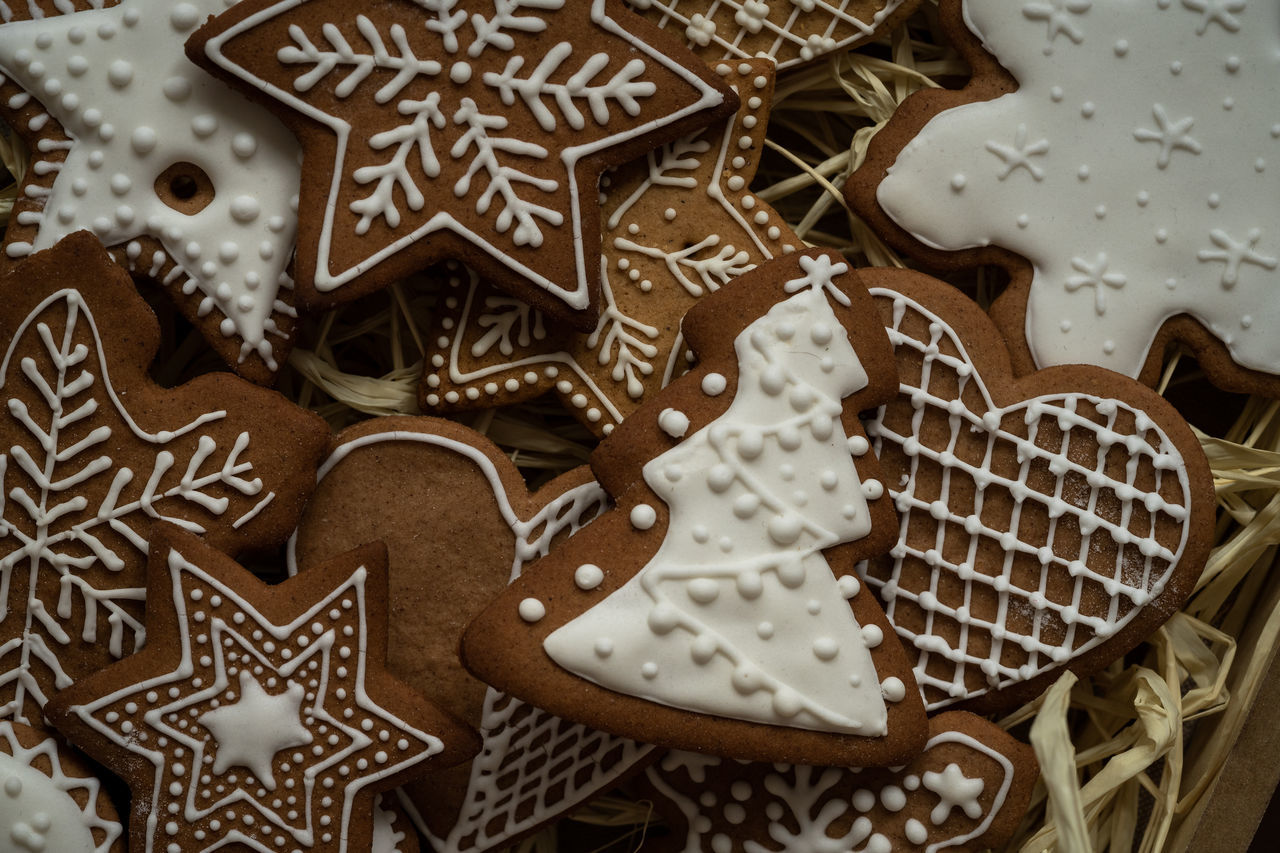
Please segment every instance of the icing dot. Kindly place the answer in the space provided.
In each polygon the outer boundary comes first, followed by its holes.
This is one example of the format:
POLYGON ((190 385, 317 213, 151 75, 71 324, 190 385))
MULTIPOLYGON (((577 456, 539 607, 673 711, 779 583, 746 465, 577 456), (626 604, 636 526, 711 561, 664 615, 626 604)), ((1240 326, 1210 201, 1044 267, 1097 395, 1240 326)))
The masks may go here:
POLYGON ((725 391, 727 387, 727 380, 722 374, 716 373, 710 373, 702 378, 701 387, 703 393, 709 396, 717 396, 725 391))
POLYGON ((966 178, 963 174, 957 173, 952 178, 950 182, 951 189, 955 192, 961 192, 965 187, 967 182, 966 178))
POLYGON ((173 8, 170 17, 170 22, 174 29, 180 32, 185 32, 193 28, 199 20, 199 14, 195 6, 189 3, 180 3, 173 8))
POLYGON ((813 644, 813 654, 821 661, 829 661, 834 659, 838 655, 839 647, 834 639, 827 637, 818 637, 813 644))
POLYGON ((518 606, 518 614, 525 622, 534 623, 540 621, 546 615, 545 605, 537 598, 528 597, 522 600, 518 606))
POLYGON ((258 201, 251 196, 241 195, 232 200, 230 209, 231 215, 234 220, 243 224, 247 224, 256 220, 260 213, 260 206, 258 201))
POLYGON ((860 585, 858 579, 851 575, 843 575, 837 579, 837 587, 842 597, 846 599, 850 599, 857 595, 860 589, 860 585))
POLYGON ((108 81, 116 88, 125 88, 131 83, 134 73, 134 69, 131 63, 122 59, 117 59, 108 66, 108 81))
POLYGON ((215 116, 207 114, 201 114, 193 118, 191 122, 192 131, 199 137, 203 138, 207 138, 217 131, 219 124, 215 116))
POLYGON ((674 438, 680 438, 687 434, 690 424, 689 418, 684 413, 672 408, 666 408, 659 413, 658 420, 658 425, 666 434, 674 438))
POLYGON ((884 634, 883 630, 877 625, 872 624, 863 626, 861 631, 864 642, 869 649, 873 649, 878 647, 883 642, 884 634))
POLYGON ((906 689, 902 680, 892 676, 881 682, 881 690, 886 700, 892 702, 898 702, 903 700, 906 695, 906 689))
POLYGON ((232 150, 235 155, 241 158, 247 158, 251 156, 256 152, 257 142, 256 138, 252 135, 247 133, 237 133, 232 140, 232 150))
POLYGON ((861 435, 856 435, 849 438, 847 444, 850 453, 855 456, 861 456, 867 453, 870 449, 870 445, 867 439, 861 435))
POLYGON ((612 653, 615 647, 611 639, 602 637, 596 640, 594 647, 594 651, 597 657, 602 658, 608 658, 612 653))
POLYGON ((153 128, 146 126, 141 126, 135 129, 131 137, 131 144, 134 151, 140 155, 144 155, 151 152, 156 146, 158 139, 157 133, 153 128))
POLYGON ((715 601, 719 596, 720 591, 718 582, 708 578, 695 578, 688 583, 687 592, 690 599, 696 603, 706 605, 715 601))
POLYGON ((658 665, 654 662, 650 661, 645 663, 641 666, 641 675, 647 680, 653 680, 658 674, 658 665))
POLYGON ((906 794, 902 789, 894 785, 888 785, 881 790, 880 795, 880 799, 887 810, 894 812, 900 811, 906 804, 906 794))
POLYGON ((575 571, 574 578, 576 586, 583 590, 591 590, 596 588, 603 582, 604 576, 602 569, 594 564, 587 563, 578 567, 575 571))
POLYGON ((456 84, 465 84, 471 79, 472 71, 470 64, 464 61, 460 61, 453 64, 450 69, 450 79, 456 84))
POLYGON ((909 818, 905 825, 905 834, 908 840, 913 844, 920 845, 924 844, 928 837, 928 832, 926 827, 918 820, 914 818, 909 818))
POLYGON ((865 789, 858 789, 854 794, 852 798, 852 802, 856 810, 863 813, 870 811, 875 806, 876 798, 872 791, 865 789))
POLYGON ((192 91, 192 86, 190 81, 186 77, 178 76, 167 78, 162 86, 162 90, 165 96, 171 101, 178 103, 185 101, 190 95, 192 91))
POLYGON ((633 527, 639 530, 648 530, 653 526, 657 519, 656 512, 652 506, 644 503, 640 503, 633 507, 630 513, 630 521, 633 527))
POLYGON ((775 630, 773 624, 768 621, 762 621, 757 625, 756 630, 757 635, 762 639, 765 640, 771 639, 774 635, 775 630))

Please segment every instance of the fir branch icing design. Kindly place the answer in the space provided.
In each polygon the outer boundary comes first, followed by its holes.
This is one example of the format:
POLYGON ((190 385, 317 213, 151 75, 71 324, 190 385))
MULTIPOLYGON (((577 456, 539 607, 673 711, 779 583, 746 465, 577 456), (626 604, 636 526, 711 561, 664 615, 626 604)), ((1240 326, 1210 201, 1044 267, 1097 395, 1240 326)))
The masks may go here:
POLYGON ((136 607, 146 593, 142 587, 103 585, 86 574, 101 567, 114 576, 139 555, 146 558, 148 529, 155 521, 168 521, 196 534, 206 531, 189 510, 215 517, 239 512, 231 526, 246 524, 274 498, 244 459, 251 438, 241 431, 230 448, 219 448, 213 437, 202 435, 185 459, 170 448, 176 440, 226 416, 226 411, 212 411, 174 429, 148 433, 133 420, 110 380, 101 338, 88 304, 76 290, 56 291, 36 307, 16 332, 0 365, 0 388, 16 394, 11 371, 16 368, 34 388, 42 405, 37 411, 17 396, 8 397, 6 407, 18 438, 0 456, 0 546, 8 549, 0 559, 0 622, 19 616, 10 612, 18 572, 27 569, 21 625, 0 646, 0 660, 10 662, 0 676, 0 687, 9 698, 0 706, 0 715, 24 720, 28 700, 42 707, 48 697, 34 670, 44 668, 59 689, 72 683, 59 648, 75 642, 98 643, 105 621, 105 646, 115 658, 141 647, 146 635, 136 607), (120 430, 157 448, 140 472, 111 454, 120 430), (56 600, 45 600, 42 581, 51 571, 59 578, 56 600), (39 339, 38 357, 16 355, 30 335, 39 339), (82 492, 99 486, 109 478, 104 496, 93 505, 82 492))

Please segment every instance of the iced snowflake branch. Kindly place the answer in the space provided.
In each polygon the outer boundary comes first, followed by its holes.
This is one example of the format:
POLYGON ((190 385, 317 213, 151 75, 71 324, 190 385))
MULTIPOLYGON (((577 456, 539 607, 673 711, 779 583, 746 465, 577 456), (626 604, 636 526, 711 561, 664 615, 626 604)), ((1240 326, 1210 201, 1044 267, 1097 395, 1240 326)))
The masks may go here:
POLYGON ((477 36, 468 48, 468 55, 473 58, 479 57, 486 48, 491 45, 503 51, 514 49, 515 43, 510 31, 525 33, 535 33, 545 31, 547 23, 543 18, 532 16, 523 16, 516 14, 521 10, 554 11, 563 8, 564 0, 494 0, 495 14, 489 19, 478 13, 472 15, 471 22, 477 36))
POLYGON ((609 101, 613 101, 630 116, 638 116, 642 108, 637 99, 653 95, 656 91, 656 83, 639 80, 646 70, 645 63, 639 59, 630 60, 604 83, 589 85, 611 62, 607 53, 594 53, 565 83, 551 83, 550 79, 571 55, 574 47, 567 42, 561 42, 549 50, 527 79, 516 77, 526 61, 521 55, 511 56, 503 72, 485 72, 484 82, 497 90, 505 105, 512 105, 518 96, 527 106, 544 131, 553 133, 557 126, 556 117, 543 101, 544 96, 551 97, 567 123, 576 131, 585 128, 585 119, 575 100, 584 100, 595 121, 603 127, 610 121, 609 101))
POLYGON ((463 98, 453 121, 468 128, 451 149, 451 156, 458 159, 474 146, 476 153, 466 173, 455 184, 454 191, 460 197, 465 196, 476 173, 484 169, 489 178, 488 186, 476 203, 476 213, 484 215, 495 197, 499 197, 504 205, 495 222, 496 231, 504 234, 515 224, 513 240, 516 245, 538 247, 542 244, 543 236, 537 219, 558 227, 563 223, 563 215, 557 211, 522 199, 517 192, 518 184, 527 184, 544 192, 554 192, 558 186, 556 181, 530 175, 500 162, 498 155, 504 153, 541 158, 548 157, 548 151, 541 146, 520 139, 489 136, 491 132, 505 129, 508 123, 505 117, 482 114, 472 98, 463 98))
POLYGON ((530 346, 533 340, 542 340, 546 335, 542 314, 521 301, 506 297, 488 296, 485 301, 486 308, 492 310, 477 317, 478 325, 488 330, 471 346, 472 357, 483 357, 496 344, 503 356, 513 355, 515 343, 524 348, 530 346))
MULTIPOLYGON (((764 783, 766 789, 791 811, 791 816, 797 827, 797 831, 791 832, 781 820, 771 820, 768 831, 771 839, 783 845, 785 850, 805 850, 811 853, 850 853, 856 845, 865 841, 872 835, 872 823, 865 817, 860 817, 852 823, 847 831, 837 836, 829 834, 836 820, 849 810, 851 804, 838 798, 822 803, 827 794, 840 780, 842 773, 839 769, 796 765, 793 769, 795 784, 789 784, 778 774, 767 776, 764 783), (813 809, 821 803, 821 807, 815 815, 813 809)), ((767 853, 766 848, 755 842, 747 842, 744 846, 745 853, 767 853)))
POLYGON ((697 180, 691 175, 677 175, 676 172, 690 172, 697 169, 701 163, 697 155, 705 154, 711 147, 710 142, 703 138, 703 132, 699 131, 674 141, 655 151, 650 151, 647 155, 648 175, 634 191, 611 214, 608 223, 608 228, 615 228, 629 209, 652 188, 656 186, 690 189, 697 187, 697 180))
POLYGON ((374 218, 384 217, 389 227, 395 229, 402 219, 394 200, 394 190, 398 187, 404 194, 406 203, 411 210, 420 211, 426 202, 423 195, 407 168, 408 158, 414 149, 418 149, 421 168, 428 178, 436 178, 440 172, 440 164, 431 141, 431 127, 441 131, 446 126, 446 117, 439 107, 441 94, 433 91, 422 101, 404 100, 397 106, 400 114, 414 117, 410 123, 371 136, 369 142, 373 149, 380 151, 396 145, 395 155, 383 165, 361 167, 353 173, 354 180, 359 184, 376 183, 373 193, 350 204, 351 211, 362 215, 355 229, 358 235, 366 234, 374 218))
POLYGON ((737 250, 731 245, 725 245, 708 257, 698 257, 703 251, 718 246, 720 239, 718 235, 711 235, 696 243, 692 244, 679 251, 670 252, 654 247, 646 246, 624 238, 615 238, 615 247, 621 250, 630 251, 663 261, 672 275, 691 296, 700 297, 706 292, 714 292, 729 281, 753 269, 756 265, 750 262, 750 254, 743 250, 737 250))
POLYGON ((314 64, 314 68, 294 80, 294 88, 300 92, 308 91, 340 66, 352 69, 333 89, 336 97, 347 98, 375 70, 396 71, 395 76, 381 87, 374 96, 377 103, 384 104, 398 96, 409 83, 419 76, 433 76, 440 73, 442 65, 434 60, 422 60, 415 55, 402 25, 394 24, 389 28, 390 38, 398 54, 392 55, 374 22, 364 15, 357 15, 356 27, 369 46, 369 52, 361 52, 353 48, 336 25, 329 23, 323 24, 322 33, 332 50, 324 50, 314 44, 299 25, 290 25, 289 33, 296 46, 283 47, 277 53, 278 60, 286 65, 314 64))
POLYGON ((653 373, 652 359, 658 355, 658 348, 647 341, 658 338, 659 330, 638 321, 621 311, 616 304, 611 288, 606 278, 602 283, 602 295, 605 305, 596 328, 587 339, 587 346, 592 349, 599 347, 598 364, 606 365, 613 361, 614 365, 610 375, 615 382, 625 381, 628 394, 635 399, 643 395, 644 387, 641 376, 647 377, 653 373))
POLYGON ((466 14, 465 10, 456 9, 459 0, 413 0, 421 7, 436 14, 436 19, 426 21, 426 27, 428 31, 440 34, 445 50, 450 53, 454 53, 459 49, 459 45, 457 33, 466 21, 466 14))

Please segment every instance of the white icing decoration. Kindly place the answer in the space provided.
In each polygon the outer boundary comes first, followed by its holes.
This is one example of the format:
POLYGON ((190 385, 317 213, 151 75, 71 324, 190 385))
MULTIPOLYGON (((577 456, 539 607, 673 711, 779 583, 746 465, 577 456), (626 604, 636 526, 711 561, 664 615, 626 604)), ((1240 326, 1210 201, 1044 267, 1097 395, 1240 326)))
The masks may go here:
POLYGON ((156 520, 169 521, 197 534, 206 529, 187 515, 197 508, 215 518, 233 508, 229 492, 259 500, 230 526, 246 523, 274 498, 259 478, 249 478, 254 466, 242 458, 251 440, 243 431, 219 463, 215 439, 203 434, 187 461, 176 457, 167 444, 227 416, 225 411, 210 411, 175 429, 149 433, 136 424, 111 382, 100 333, 88 304, 78 291, 67 289, 55 292, 38 304, 16 329, 0 364, 0 391, 11 381, 33 385, 48 410, 33 410, 15 396, 5 406, 22 439, 41 451, 35 454, 17 441, 0 455, 0 541, 9 547, 0 558, 0 575, 6 588, 18 587, 12 572, 25 566, 23 625, 0 649, 0 655, 17 655, 0 679, 14 694, 0 712, 24 722, 27 700, 43 708, 47 698, 33 671, 46 668, 56 686, 66 687, 72 680, 61 663, 61 648, 79 640, 102 643, 117 658, 135 650, 144 640, 144 626, 125 603, 143 600, 144 588, 93 586, 84 572, 99 565, 114 573, 147 556, 149 530, 156 520), (136 472, 103 453, 125 437, 157 446, 150 469, 136 472), (40 577, 51 570, 62 578, 57 602, 42 601, 40 577), (98 507, 90 507, 81 493, 106 478, 111 484, 98 507), (38 337, 45 351, 36 357, 16 355, 27 335, 38 337), (106 423, 86 431, 93 421, 114 413, 128 432, 120 436, 106 423), (54 316, 65 310, 61 329, 40 317, 48 311, 54 316), (105 639, 99 639, 100 619, 110 627, 105 639), (75 627, 75 598, 83 609, 75 627), (72 443, 64 435, 72 431, 82 436, 72 443), (76 339, 90 338, 92 349, 76 339))
POLYGON ((65 772, 56 739, 49 737, 31 748, 23 746, 10 722, 2 722, 0 728, 0 818, 0 847, 14 853, 109 853, 123 832, 119 821, 100 817, 97 812, 101 791, 99 780, 91 776, 71 775, 65 772), (47 761, 50 770, 36 769, 47 761), (77 796, 86 800, 83 806, 77 802, 77 796))
POLYGON ((903 150, 877 191, 880 204, 893 220, 928 245, 948 251, 995 244, 1029 259, 1033 269, 1024 334, 1038 366, 1085 361, 1137 377, 1163 321, 1186 312, 1204 324, 1241 366, 1272 373, 1280 371, 1280 339, 1270 331, 1280 319, 1280 167, 1280 143, 1272 131, 1279 103, 1275 81, 1280 75, 1280 5, 1270 0, 1143 2, 1069 0, 1026 2, 1020 16, 1002 2, 964 0, 965 23, 1019 82, 1019 89, 992 100, 949 109, 934 117, 903 150), (1003 163, 1000 144, 1009 139, 1039 140, 1003 163), (963 191, 951 180, 957 169, 964 171, 963 191))
POLYGON ((679 32, 704 61, 740 59, 767 56, 776 60, 780 71, 812 61, 826 54, 851 47, 875 36, 884 22, 903 5, 904 0, 885 0, 870 4, 844 0, 822 3, 811 0, 628 0, 629 5, 658 25, 679 32))
POLYGON ((845 299, 830 277, 848 269, 821 256, 801 259, 808 276, 785 285, 794 295, 780 302, 740 333, 734 343, 740 370, 737 392, 726 413, 645 465, 643 479, 671 509, 666 536, 649 563, 618 590, 548 636, 543 647, 563 667, 609 689, 683 709, 780 725, 876 736, 884 734, 888 713, 863 635, 821 550, 866 535, 871 525, 841 420, 843 399, 866 385, 867 377, 826 297, 845 299), (840 501, 797 500, 796 490, 822 496, 824 473, 843 486, 840 501), (790 628, 770 640, 756 630, 762 620, 790 628), (590 652, 599 638, 611 640, 613 652, 604 659, 590 652), (799 647, 810 649, 808 667, 794 667, 799 647), (660 678, 646 678, 641 666, 656 661, 660 678), (672 481, 665 472, 676 464, 686 473, 672 481), (778 471, 787 464, 794 469, 791 482, 778 471), (861 687, 851 685, 850 673, 859 675, 861 687))
MULTIPOLYGON (((499 849, 509 840, 613 786, 618 778, 654 748, 573 724, 491 688, 486 692, 480 728, 483 738, 482 752, 472 763, 466 793, 455 824, 444 839, 433 833, 403 789, 398 793, 400 804, 438 853, 457 853, 478 848, 499 849), (541 760, 549 753, 563 759, 553 762, 541 760)), ((352 452, 384 443, 411 442, 441 447, 467 459, 481 471, 489 485, 501 515, 516 537, 510 580, 517 580, 525 563, 546 555, 555 539, 564 532, 573 533, 608 507, 607 494, 594 482, 571 489, 527 519, 520 519, 511 504, 500 474, 485 454, 468 444, 428 433, 392 431, 367 435, 341 445, 320 467, 316 481, 321 481, 352 452)), ((297 573, 296 536, 289 541, 287 568, 291 576, 297 573)))
POLYGON ((873 297, 894 302, 888 333, 895 348, 909 348, 923 362, 914 383, 901 383, 898 398, 914 407, 909 434, 900 434, 884 426, 884 408, 865 426, 878 454, 892 446, 910 461, 910 469, 890 494, 901 516, 899 540, 890 553, 892 572, 888 581, 867 575, 865 563, 857 571, 879 591, 889 619, 905 642, 919 653, 914 673, 920 685, 942 693, 933 697, 925 691, 929 711, 1028 679, 1090 650, 1125 628, 1143 605, 1160 595, 1180 560, 1187 541, 1190 486, 1182 456, 1171 440, 1144 414, 1117 400, 1107 400, 1085 393, 1057 393, 996 408, 957 334, 938 316, 908 297, 887 288, 872 288, 873 297), (1037 547, 982 522, 983 498, 988 489, 1010 492, 1019 499, 1007 528, 1016 531, 1024 507, 1044 508, 1050 544, 1059 525, 1071 519, 1083 533, 1078 553, 1058 554, 1051 546, 1037 547), (903 586, 904 566, 925 564, 935 573, 949 573, 965 583, 964 603, 981 584, 999 601, 996 620, 983 619, 956 600, 941 601, 928 587, 903 586), (922 515, 942 534, 962 530, 971 537, 964 561, 944 560, 940 547, 909 546, 907 531, 920 524, 922 515), (1036 439, 1041 421, 1099 444, 1096 469, 1070 460, 1059 445, 1041 446, 1036 439), (985 435, 985 458, 1006 447, 1021 464, 1016 478, 1000 475, 954 451, 959 438, 985 435), (1076 579, 1070 601, 1051 600, 1043 594, 1044 580, 1025 589, 1015 583, 1015 564, 1024 568, 1038 562, 1041 575, 1058 571, 1076 579), (1051 644, 1036 634, 1014 631, 1004 617, 1014 611, 1051 614, 1068 626, 1065 639, 1051 644), (1091 540, 1101 547, 1106 538, 1123 545, 1112 568, 1089 568, 1091 540), (976 487, 971 510, 959 513, 948 502, 953 474, 976 487), (1177 541, 1150 522, 1147 535, 1129 530, 1129 519, 1138 511, 1168 518, 1177 541), (1124 482, 1103 476, 1107 451, 1119 444, 1128 454, 1124 482), (929 631, 935 613, 962 625, 958 649, 929 631), (942 470, 942 480, 927 500, 917 495, 916 470, 925 465, 942 470), (935 425, 944 418, 950 430, 943 446, 924 445, 919 435, 926 418, 935 425), (974 568, 980 543, 998 542, 1004 561, 981 572, 974 568), (1025 482, 1037 462, 1058 478, 1059 485, 1049 495, 1025 482), (1103 490, 1120 500, 1123 520, 1118 524, 1094 512, 1103 490), (1111 599, 1106 613, 1096 616, 1080 611, 1086 583, 1092 594, 1103 593, 1111 599), (918 340, 902 330, 908 311, 928 322, 928 340, 918 340), (924 631, 911 630, 894 617, 902 607, 924 612, 924 631), (1066 500, 1060 484, 1068 473, 1084 482, 1084 494, 1066 500), (1140 471, 1155 477, 1156 487, 1147 493, 1132 486, 1140 471), (936 384, 950 380, 959 392, 942 399, 928 390, 936 384), (1006 645, 1022 650, 1027 662, 1011 666, 1005 659, 1006 645), (1105 418, 1101 424, 1077 410, 1085 404, 1105 418), (1013 418, 1026 429, 1022 436, 1001 426, 1013 418), (1120 433, 1115 426, 1122 416, 1138 430, 1120 433), (981 401, 980 410, 971 410, 956 400, 981 401), (1176 504, 1161 496, 1171 491, 1176 504))
POLYGON ((119 5, 0 26, 0 71, 37 97, 72 140, 62 164, 36 159, 33 169, 58 172, 41 210, 23 220, 39 226, 30 244, 8 246, 12 257, 47 248, 72 231, 88 228, 110 247, 146 234, 157 239, 181 269, 170 282, 188 294, 198 290, 225 315, 222 333, 242 338, 240 360, 255 352, 273 371, 277 366, 270 336, 283 337, 271 315, 278 310, 292 311, 275 299, 292 254, 297 217, 292 207, 299 190, 298 143, 285 127, 264 108, 250 103, 189 62, 182 48, 194 25, 226 8, 226 0, 196 0, 175 6, 170 0, 124 0, 119 5), (199 166, 211 180, 215 194, 209 205, 192 215, 168 206, 155 191, 155 182, 172 165, 185 162, 199 166), (135 73, 133 62, 145 57, 145 73, 135 73))
POLYGON ((403 853, 404 849, 401 845, 406 841, 406 833, 396 826, 398 816, 384 803, 383 794, 379 793, 374 796, 373 817, 373 832, 371 846, 371 853, 403 853))
MULTIPOLYGON (((324 844, 346 852, 354 798, 365 786, 417 764, 444 749, 440 740, 381 708, 365 689, 368 632, 365 589, 369 571, 361 566, 287 625, 274 624, 234 590, 171 549, 165 561, 177 619, 177 660, 173 671, 146 678, 69 710, 106 741, 156 768, 144 836, 149 850, 158 849, 174 831, 188 831, 212 850, 220 839, 235 839, 257 853, 269 853, 287 845, 307 848, 324 844), (221 774, 205 759, 227 746, 210 730, 186 724, 193 710, 203 709, 235 689, 233 679, 251 665, 254 679, 289 696, 288 702, 265 700, 255 693, 240 696, 267 711, 298 710, 300 723, 321 748, 298 749, 275 757, 235 755, 229 763, 271 767, 273 773, 289 776, 278 785, 296 793, 292 804, 266 794, 267 780, 236 765, 221 774), (311 696, 299 709, 292 703, 297 684, 311 696), (317 784, 322 776, 335 784, 317 784)), ((268 751, 299 733, 276 731, 259 744, 268 751)), ((230 744, 247 748, 258 735, 237 732, 230 744)))
POLYGON ((701 384, 702 391, 709 396, 717 396, 725 391, 727 387, 727 382, 725 377, 721 374, 712 372, 703 377, 701 384))
POLYGON ((658 425, 664 432, 673 438, 681 438, 685 436, 690 426, 689 418, 684 413, 670 408, 661 411, 658 418, 658 425))
POLYGON ((632 526, 639 530, 646 530, 651 528, 656 522, 656 512, 652 506, 641 503, 632 508, 630 515, 630 519, 632 526))
POLYGON ((518 606, 518 612, 522 620, 531 623, 536 623, 545 617, 546 612, 545 605, 539 600, 535 598, 526 598, 521 600, 518 606))
MULTIPOLYGON (((364 43, 353 45, 331 24, 310 35, 297 25, 289 30, 294 43, 280 46, 276 60, 299 71, 291 87, 280 88, 231 61, 222 51, 236 37, 298 6, 296 0, 284 0, 257 11, 206 42, 208 59, 297 112, 331 129, 337 138, 335 172, 318 241, 315 288, 331 293, 403 248, 436 232, 452 232, 577 311, 589 305, 587 234, 579 206, 578 165, 583 159, 649 134, 723 102, 723 96, 690 71, 631 33, 610 15, 603 0, 590 2, 590 20, 616 52, 621 44, 632 58, 607 79, 600 78, 609 54, 588 54, 567 42, 548 44, 536 62, 514 52, 517 36, 552 30, 565 11, 565 0, 500 0, 487 16, 476 3, 466 28, 469 10, 424 3, 424 11, 437 7, 438 19, 423 21, 440 41, 417 56, 412 45, 420 35, 393 25, 385 34, 364 14, 353 17, 364 43), (357 235, 379 219, 394 231, 401 226, 400 202, 416 213, 426 208, 437 212, 408 221, 411 228, 348 269, 334 269, 330 259, 344 159, 353 127, 345 120, 317 109, 303 98, 314 86, 328 87, 340 98, 347 98, 376 70, 381 72, 375 97, 380 104, 393 101, 406 123, 370 136, 367 143, 389 157, 383 165, 355 169, 350 178, 372 190, 350 206, 360 216, 357 235), (504 252, 504 245, 542 247, 547 229, 557 229, 557 243, 572 247, 577 268, 573 282, 555 281, 504 252), (584 141, 551 151, 535 142, 503 134, 508 124, 506 116, 517 100, 547 136, 563 125, 584 141), (683 108, 633 124, 657 86, 650 78, 657 68, 691 88, 695 100, 683 108), (445 195, 455 204, 462 200, 488 220, 479 234, 445 209, 445 195), (464 174, 450 188, 418 183, 440 176, 442 159, 468 161, 464 174), (568 216, 533 199, 558 190, 563 180, 569 197, 568 216), (563 68, 576 70, 563 84, 548 79, 563 68), (608 131, 615 116, 630 125, 627 129, 608 131), (472 76, 482 59, 496 69, 472 76), (507 54, 505 63, 489 55, 490 50, 507 54), (434 137, 443 135, 453 143, 447 148, 434 137), (536 162, 555 160, 559 165, 549 168, 536 162), (447 72, 456 87, 439 79, 447 72), (410 157, 422 168, 409 170, 410 157)), ((581 15, 582 4, 573 4, 570 11, 581 15)))
POLYGON ((250 671, 241 669, 239 676, 240 691, 234 703, 221 706, 200 716, 197 721, 211 733, 216 743, 212 773, 220 774, 237 765, 247 768, 268 791, 276 791, 276 784, 272 770, 272 759, 282 750, 310 744, 313 738, 300 719, 300 709, 304 696, 304 686, 298 682, 290 682, 286 690, 278 694, 268 694, 250 671))
MULTIPOLYGON (((875 791, 860 787, 860 769, 775 764, 762 783, 767 795, 744 802, 747 810, 761 809, 769 818, 767 840, 741 839, 744 853, 892 853, 893 846, 865 814, 874 808, 878 798, 891 813, 916 805, 921 794, 904 795, 903 788, 892 782, 875 791), (849 823, 850 807, 857 816, 849 823)), ((929 791, 934 826, 944 822, 954 806, 978 824, 967 832, 949 837, 937 837, 923 849, 928 853, 961 846, 985 834, 1004 806, 1016 773, 1011 759, 967 733, 951 730, 932 736, 914 765, 927 760, 929 751, 944 744, 959 744, 996 763, 1002 775, 986 813, 978 799, 986 785, 983 779, 967 778, 957 764, 949 763, 942 773, 925 772, 924 788, 929 791)), ((712 836, 716 823, 711 817, 718 806, 708 784, 739 773, 741 766, 716 756, 673 750, 646 771, 648 782, 679 809, 688 827, 683 853, 704 853, 715 848, 712 836), (673 780, 682 771, 703 794, 699 801, 692 800, 673 780)), ((929 840, 929 828, 912 817, 904 825, 905 835, 913 845, 924 846, 929 840)), ((909 792, 919 789, 919 778, 912 775, 903 780, 904 768, 893 774, 909 792), (906 781, 916 777, 915 786, 906 781)))
POLYGON ((574 577, 576 586, 584 591, 588 591, 597 588, 603 581, 604 575, 600 567, 592 564, 583 564, 576 569, 574 577))
MULTIPOLYGON (((435 340, 425 402, 430 406, 458 403, 460 391, 469 401, 494 396, 504 386, 495 380, 538 366, 559 378, 554 387, 562 400, 581 411, 590 405, 601 413, 599 431, 605 434, 645 397, 685 370, 683 340, 677 325, 691 303, 790 248, 776 217, 761 209, 749 218, 739 205, 748 164, 753 171, 756 163, 731 153, 745 128, 756 127, 755 136, 762 137, 767 107, 757 96, 753 114, 740 113, 723 124, 682 137, 607 175, 600 186, 605 229, 601 274, 601 317, 593 331, 552 342, 542 324, 542 315, 520 301, 489 290, 472 270, 462 268, 448 275, 448 286, 464 291, 457 297, 446 297, 446 335, 435 340), (684 216, 673 229, 648 223, 642 199, 649 205, 709 202, 709 209, 695 221, 684 216), (688 299, 653 299, 663 293, 670 297, 674 286, 688 299), (597 376, 598 367, 608 367, 608 374, 597 376), (647 223, 641 235, 639 221, 647 223)), ((752 81, 725 78, 729 85, 766 87, 772 78, 757 75, 752 81)))

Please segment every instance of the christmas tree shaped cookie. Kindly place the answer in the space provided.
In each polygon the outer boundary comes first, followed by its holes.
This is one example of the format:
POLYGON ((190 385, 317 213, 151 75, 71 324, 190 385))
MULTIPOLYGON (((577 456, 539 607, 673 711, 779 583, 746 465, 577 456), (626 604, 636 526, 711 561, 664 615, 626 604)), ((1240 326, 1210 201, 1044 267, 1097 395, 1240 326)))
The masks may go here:
POLYGON ((924 739, 923 711, 903 653, 873 597, 852 574, 855 560, 888 547, 894 521, 856 412, 885 400, 895 381, 887 343, 866 294, 839 255, 812 252, 774 261, 700 303, 685 319, 684 332, 703 362, 619 426, 592 459, 596 475, 618 503, 550 558, 535 565, 470 625, 463 641, 464 661, 481 679, 559 715, 647 742, 683 746, 756 760, 862 764, 899 763, 917 752, 924 739))

